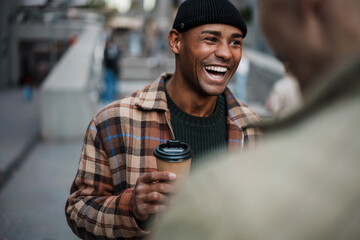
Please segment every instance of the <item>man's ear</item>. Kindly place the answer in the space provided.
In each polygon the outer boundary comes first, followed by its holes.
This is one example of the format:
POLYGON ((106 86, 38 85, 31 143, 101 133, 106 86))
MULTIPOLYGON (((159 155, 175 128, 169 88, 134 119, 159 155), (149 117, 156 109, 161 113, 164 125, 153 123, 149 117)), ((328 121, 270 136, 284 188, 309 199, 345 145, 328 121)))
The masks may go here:
POLYGON ((180 42, 181 36, 181 35, 177 30, 173 29, 169 32, 168 37, 168 42, 170 49, 174 54, 178 54, 180 50, 181 44, 181 40, 180 42))

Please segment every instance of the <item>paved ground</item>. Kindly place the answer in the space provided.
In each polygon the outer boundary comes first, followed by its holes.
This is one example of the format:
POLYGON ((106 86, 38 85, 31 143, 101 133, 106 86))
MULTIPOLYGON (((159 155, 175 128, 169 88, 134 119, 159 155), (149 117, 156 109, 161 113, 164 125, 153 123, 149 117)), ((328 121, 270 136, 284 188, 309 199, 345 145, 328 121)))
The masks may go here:
POLYGON ((79 156, 81 149, 81 141, 76 141, 67 143, 55 142, 38 143, 19 170, 13 176, 2 191, 0 195, 0 240, 7 239, 11 240, 15 239, 64 240, 78 239, 71 231, 67 225, 64 210, 65 202, 69 194, 70 185, 75 175, 79 156))
POLYGON ((40 142, 38 137, 39 127, 40 101, 38 91, 34 90, 34 96, 31 102, 24 101, 22 89, 12 89, 0 92, 0 169, 1 173, 0 204, 0 240, 27 239, 53 240, 77 239, 67 225, 64 213, 64 205, 69 192, 71 182, 75 175, 81 147, 81 139, 74 142, 40 142))
POLYGON ((22 157, 29 149, 33 143, 33 141, 38 132, 39 126, 40 102, 39 95, 37 90, 34 91, 32 101, 29 102, 25 101, 23 94, 22 89, 13 89, 0 92, 0 185, 5 176, 5 172, 14 167, 14 160, 20 161, 22 157))

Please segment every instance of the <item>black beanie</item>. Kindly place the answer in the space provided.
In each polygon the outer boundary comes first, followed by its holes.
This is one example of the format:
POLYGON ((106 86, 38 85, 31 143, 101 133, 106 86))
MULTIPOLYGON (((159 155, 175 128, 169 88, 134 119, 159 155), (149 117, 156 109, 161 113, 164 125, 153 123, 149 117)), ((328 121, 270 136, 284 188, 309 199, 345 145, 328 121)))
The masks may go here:
POLYGON ((245 38, 247 32, 247 28, 246 24, 243 20, 239 12, 233 4, 228 0, 185 0, 180 6, 173 24, 173 29, 175 29, 179 32, 184 32, 190 29, 201 25, 208 24, 216 23, 230 25, 236 27, 241 30, 245 38))

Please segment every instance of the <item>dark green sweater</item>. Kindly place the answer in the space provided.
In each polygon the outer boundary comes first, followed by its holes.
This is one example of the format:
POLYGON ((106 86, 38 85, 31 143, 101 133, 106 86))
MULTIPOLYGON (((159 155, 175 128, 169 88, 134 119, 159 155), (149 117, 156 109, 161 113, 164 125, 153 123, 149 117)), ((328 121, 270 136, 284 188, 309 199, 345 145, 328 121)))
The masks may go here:
POLYGON ((225 99, 223 95, 218 95, 215 112, 210 117, 199 117, 188 114, 179 108, 171 99, 166 91, 168 106, 171 116, 171 122, 176 140, 179 140, 190 145, 193 151, 192 169, 202 165, 206 159, 202 156, 206 155, 219 148, 227 146, 227 138, 226 123, 227 113, 225 99))

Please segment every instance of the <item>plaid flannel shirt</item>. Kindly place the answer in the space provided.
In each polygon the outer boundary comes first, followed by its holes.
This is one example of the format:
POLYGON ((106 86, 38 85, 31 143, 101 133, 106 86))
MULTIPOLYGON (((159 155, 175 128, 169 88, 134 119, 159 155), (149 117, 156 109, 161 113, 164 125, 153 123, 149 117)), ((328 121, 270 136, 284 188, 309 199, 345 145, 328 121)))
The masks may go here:
MULTIPOLYGON (((157 170, 156 161, 153 152, 157 145, 170 139, 175 139, 171 132, 170 115, 167 105, 164 82, 172 75, 165 73, 157 80, 140 91, 136 91, 129 97, 114 102, 102 109, 91 121, 86 132, 77 174, 71 188, 71 194, 66 204, 66 215, 69 225, 78 236, 88 239, 138 239, 150 233, 140 228, 133 216, 130 205, 130 201, 134 187, 139 176, 145 173, 157 170)), ((227 126, 228 140, 228 147, 232 149, 256 145, 260 130, 249 126, 260 120, 257 114, 245 105, 238 102, 230 90, 226 89, 224 93, 228 110, 227 126)))

